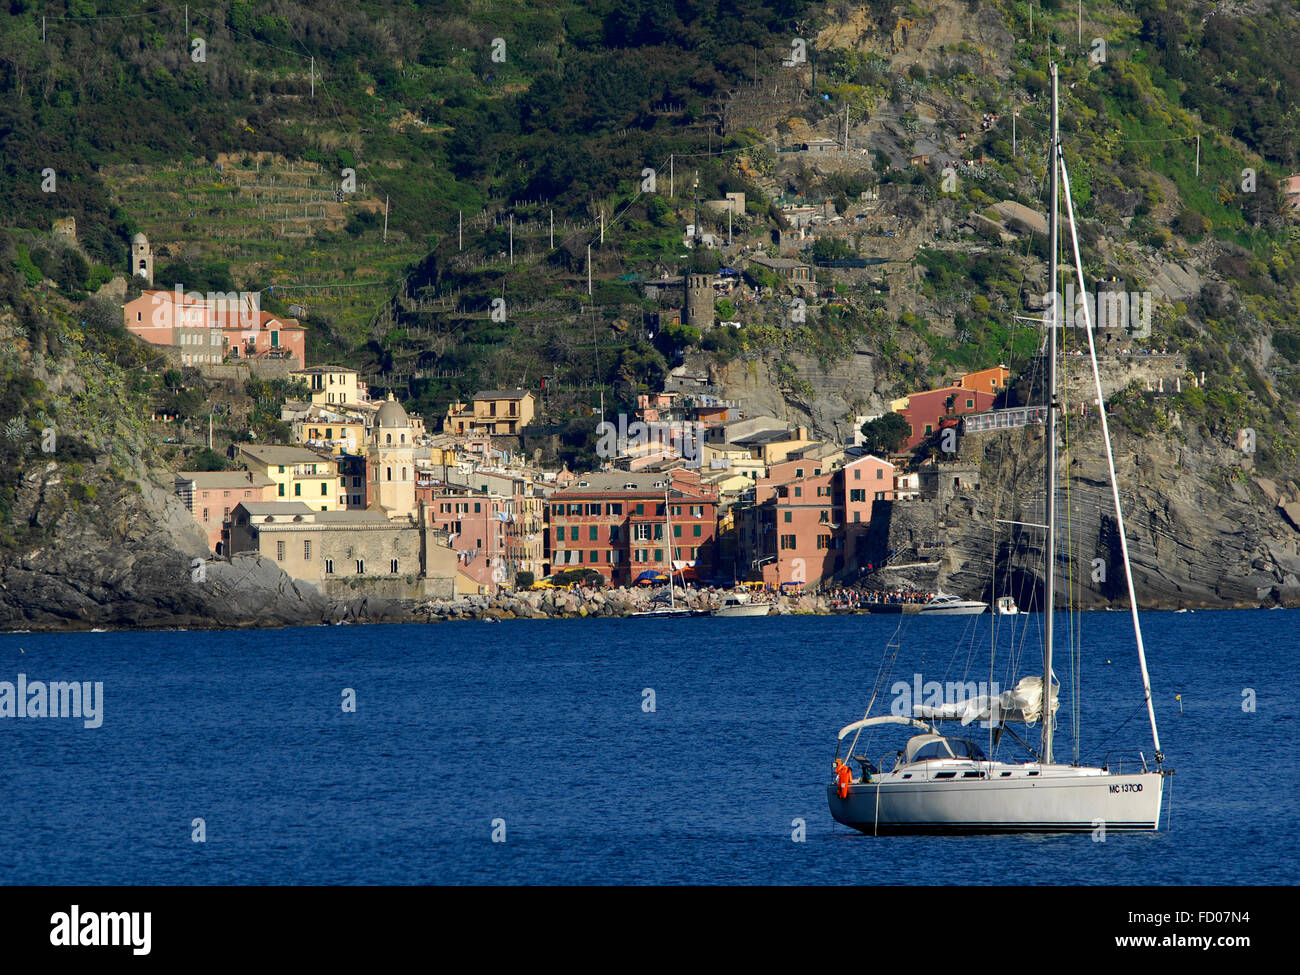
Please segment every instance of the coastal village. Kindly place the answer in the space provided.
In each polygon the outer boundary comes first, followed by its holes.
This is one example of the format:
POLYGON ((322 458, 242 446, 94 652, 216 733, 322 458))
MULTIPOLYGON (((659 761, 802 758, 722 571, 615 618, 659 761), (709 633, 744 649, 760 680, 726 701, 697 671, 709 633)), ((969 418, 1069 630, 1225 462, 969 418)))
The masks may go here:
MULTIPOLYGON (((525 455, 522 438, 539 422, 539 390, 482 389, 434 419, 412 414, 393 395, 373 396, 356 368, 306 362, 305 328, 295 319, 262 311, 258 294, 208 295, 153 289, 153 255, 146 236, 135 235, 131 269, 144 290, 122 307, 129 332, 165 352, 172 364, 214 379, 250 375, 286 378, 305 394, 282 402, 280 420, 292 431, 291 444, 231 443, 227 470, 175 470, 175 492, 206 534, 211 560, 257 553, 330 596, 363 593, 389 599, 444 599, 568 585, 629 586, 746 587, 776 596, 855 589, 898 554, 872 525, 893 504, 925 505, 978 485, 978 466, 960 463, 955 436, 1042 422, 1042 407, 1022 407, 1006 397, 1014 378, 1005 364, 994 363, 891 401, 888 408, 903 421, 892 449, 869 446, 861 428, 880 416, 854 416, 851 438, 838 443, 719 395, 704 372, 685 363, 674 368, 659 391, 638 396, 634 414, 601 418, 598 470, 547 469, 525 455)), ((734 324, 714 320, 717 302, 772 300, 779 292, 815 300, 814 267, 799 260, 735 252, 732 268, 646 282, 645 293, 660 302, 650 327, 685 323, 705 331, 734 324)), ((801 216, 799 236, 823 223, 831 232, 839 221, 822 212, 801 216)), ((691 246, 718 246, 696 224, 686 229, 691 246)), ((1159 350, 1119 350, 1125 336, 1106 334, 1117 352, 1169 358, 1159 350)), ((714 208, 743 214, 744 201, 731 194, 714 208)))
MULTIPOLYGON (((1035 357, 1018 362, 1027 375, 1015 376, 1006 362, 987 361, 891 399, 884 413, 848 415, 834 422, 835 437, 777 416, 770 396, 751 404, 719 384, 702 355, 680 354, 662 381, 619 411, 600 409, 594 469, 545 464, 524 440, 554 433, 556 417, 546 415, 547 388, 514 388, 506 377, 427 418, 408 409, 391 391, 374 396, 360 370, 339 362, 309 362, 305 306, 275 302, 287 315, 264 310, 259 292, 198 293, 155 280, 155 252, 146 234, 136 232, 131 243, 131 287, 120 302, 125 329, 207 390, 258 380, 281 382, 278 442, 216 443, 192 424, 169 444, 222 449, 221 463, 174 470, 174 491, 207 537, 206 559, 228 560, 253 552, 332 598, 449 599, 570 586, 746 588, 769 597, 832 592, 851 606, 899 581, 872 576, 898 564, 933 559, 944 544, 938 533, 900 538, 889 527, 895 506, 932 510, 980 486, 980 461, 957 447, 963 438, 1042 423, 1041 390, 1033 390, 1035 357), (866 435, 881 423, 893 436, 866 435)), ((648 337, 673 327, 708 336, 757 321, 815 321, 855 294, 886 293, 899 273, 918 278, 915 264, 885 272, 897 254, 961 232, 1024 242, 1047 233, 1045 215, 1010 200, 971 214, 961 228, 900 218, 908 209, 896 183, 846 201, 812 200, 763 184, 781 218, 772 232, 743 192, 733 192, 680 209, 684 249, 717 254, 717 271, 628 276, 648 308, 642 323, 648 337)), ((1099 322, 1096 334, 1114 390, 1136 381, 1161 394, 1204 381, 1187 373, 1185 356, 1140 346, 1125 307, 1118 323, 1099 322)), ((825 171, 871 171, 874 158, 865 145, 809 135, 777 151, 787 165, 814 165, 825 171)), ((953 159, 922 154, 892 158, 889 169, 981 166, 978 155, 953 159)), ((1044 307, 1032 288, 1021 296, 1030 309, 1044 307)), ((208 403, 216 411, 234 428, 228 404, 208 403)), ((1096 400, 1070 397, 1084 417, 1096 400)), ((71 220, 54 230, 76 242, 71 220)), ((161 432, 173 417, 154 415, 161 432)))

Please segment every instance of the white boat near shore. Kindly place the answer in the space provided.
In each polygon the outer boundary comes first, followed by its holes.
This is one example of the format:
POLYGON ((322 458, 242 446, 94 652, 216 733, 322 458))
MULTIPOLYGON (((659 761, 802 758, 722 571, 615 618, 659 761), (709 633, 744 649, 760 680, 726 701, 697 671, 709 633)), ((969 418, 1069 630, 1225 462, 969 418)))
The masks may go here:
POLYGON ((722 605, 712 611, 714 617, 731 618, 760 617, 769 615, 772 605, 768 603, 755 603, 747 593, 739 592, 724 599, 722 605))
POLYGON ((931 599, 920 605, 918 612, 923 615, 975 615, 984 613, 988 608, 988 604, 982 601, 974 600, 964 600, 957 596, 941 592, 937 592, 931 599))

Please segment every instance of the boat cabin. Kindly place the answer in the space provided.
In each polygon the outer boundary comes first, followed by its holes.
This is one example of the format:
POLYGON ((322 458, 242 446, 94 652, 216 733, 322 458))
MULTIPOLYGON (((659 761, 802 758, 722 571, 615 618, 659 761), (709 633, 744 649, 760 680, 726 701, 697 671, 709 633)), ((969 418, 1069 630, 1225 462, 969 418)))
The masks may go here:
POLYGON ((988 761, 981 748, 974 742, 968 739, 947 738, 937 734, 923 734, 912 737, 907 743, 904 759, 905 764, 937 760, 988 761))

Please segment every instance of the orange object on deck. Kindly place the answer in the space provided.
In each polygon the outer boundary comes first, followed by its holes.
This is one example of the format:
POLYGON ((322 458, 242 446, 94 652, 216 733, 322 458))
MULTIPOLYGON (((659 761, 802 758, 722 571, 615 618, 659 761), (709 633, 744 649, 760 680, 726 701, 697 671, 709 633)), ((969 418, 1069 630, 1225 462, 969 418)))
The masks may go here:
POLYGON ((838 780, 838 793, 840 798, 843 799, 847 797, 852 778, 851 770, 847 764, 837 759, 835 773, 838 780))

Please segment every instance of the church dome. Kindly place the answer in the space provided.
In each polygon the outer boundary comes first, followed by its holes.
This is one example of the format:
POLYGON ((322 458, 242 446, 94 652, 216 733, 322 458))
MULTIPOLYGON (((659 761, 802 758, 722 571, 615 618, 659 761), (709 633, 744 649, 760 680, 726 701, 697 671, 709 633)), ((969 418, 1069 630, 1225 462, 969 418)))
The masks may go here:
POLYGON ((132 240, 131 239, 132 244, 148 244, 147 237, 142 232, 138 232, 133 235, 132 240))
POLYGON ((394 399, 390 392, 388 398, 380 407, 376 413, 375 426, 379 428, 394 428, 401 427, 405 428, 410 426, 408 415, 402 405, 394 399))

